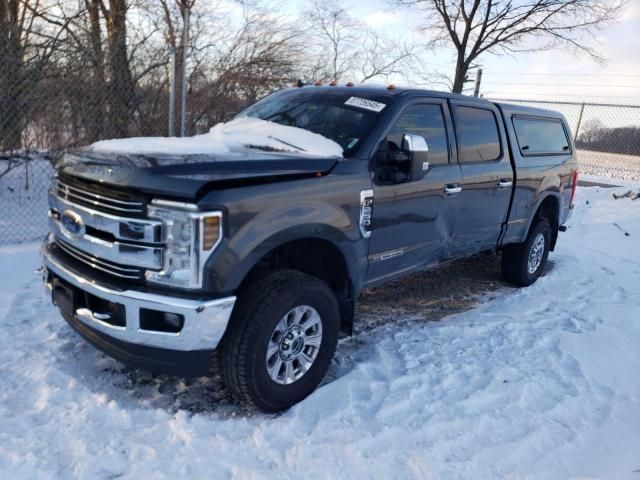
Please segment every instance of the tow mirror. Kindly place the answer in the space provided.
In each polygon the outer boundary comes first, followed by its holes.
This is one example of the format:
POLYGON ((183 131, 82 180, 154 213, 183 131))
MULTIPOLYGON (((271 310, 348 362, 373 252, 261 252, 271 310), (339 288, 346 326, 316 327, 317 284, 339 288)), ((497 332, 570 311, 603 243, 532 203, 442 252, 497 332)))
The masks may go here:
POLYGON ((429 168, 428 153, 428 145, 423 136, 407 133, 403 135, 402 140, 401 150, 408 155, 411 163, 411 180, 416 181, 422 179, 426 174, 429 168))

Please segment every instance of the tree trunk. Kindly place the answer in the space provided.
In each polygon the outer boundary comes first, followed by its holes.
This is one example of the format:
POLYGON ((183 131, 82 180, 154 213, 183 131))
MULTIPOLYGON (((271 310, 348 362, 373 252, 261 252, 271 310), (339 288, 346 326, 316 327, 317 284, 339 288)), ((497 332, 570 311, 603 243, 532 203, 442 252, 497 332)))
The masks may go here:
POLYGON ((86 0, 86 5, 89 16, 90 51, 93 74, 90 83, 91 90, 88 94, 89 114, 87 129, 87 141, 92 142, 104 138, 105 134, 105 125, 106 115, 104 102, 106 91, 106 81, 104 63, 104 55, 102 43, 102 33, 100 23, 100 0, 86 0))
POLYGON ((7 151, 21 148, 21 139, 23 127, 23 98, 25 77, 24 72, 24 50, 21 41, 19 0, 0 0, 0 151, 7 151))
POLYGON ((109 49, 109 62, 111 78, 109 92, 110 136, 120 137, 128 137, 130 119, 135 99, 133 84, 127 53, 126 21, 127 5, 127 0, 111 0, 107 18, 107 29, 109 49))
POLYGON ((462 93, 467 72, 467 66, 464 60, 464 52, 458 52, 456 65, 455 76, 452 89, 452 93, 462 93))

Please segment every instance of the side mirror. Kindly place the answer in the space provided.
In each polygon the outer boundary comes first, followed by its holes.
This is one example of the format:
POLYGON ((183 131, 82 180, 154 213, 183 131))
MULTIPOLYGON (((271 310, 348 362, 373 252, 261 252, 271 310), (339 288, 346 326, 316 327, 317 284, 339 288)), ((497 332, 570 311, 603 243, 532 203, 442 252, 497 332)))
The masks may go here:
POLYGON ((429 168, 428 153, 428 145, 423 136, 407 133, 403 135, 402 140, 401 150, 407 154, 411 163, 411 180, 416 181, 422 179, 426 174, 429 168))

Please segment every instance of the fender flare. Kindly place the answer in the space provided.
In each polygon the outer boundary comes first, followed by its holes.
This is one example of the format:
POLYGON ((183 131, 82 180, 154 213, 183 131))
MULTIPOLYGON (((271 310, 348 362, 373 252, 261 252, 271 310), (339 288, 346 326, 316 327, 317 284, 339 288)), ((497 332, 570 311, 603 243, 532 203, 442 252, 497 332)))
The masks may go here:
POLYGON ((535 204, 534 208, 531 209, 532 213, 527 223, 527 227, 522 241, 525 241, 541 206, 549 198, 555 199, 557 220, 552 225, 552 251, 556 240, 558 231, 561 199, 561 194, 559 191, 547 190, 540 195, 535 204))
POLYGON ((275 249, 296 240, 312 239, 326 241, 335 247, 343 257, 348 277, 353 284, 357 292, 364 279, 366 268, 359 259, 366 258, 366 247, 362 243, 362 238, 358 235, 357 239, 350 238, 342 231, 335 227, 325 224, 312 223, 291 226, 275 232, 256 242, 255 247, 248 249, 248 243, 223 241, 214 255, 210 258, 205 267, 205 288, 212 291, 228 293, 235 292, 240 286, 251 270, 257 265, 259 261, 275 249))

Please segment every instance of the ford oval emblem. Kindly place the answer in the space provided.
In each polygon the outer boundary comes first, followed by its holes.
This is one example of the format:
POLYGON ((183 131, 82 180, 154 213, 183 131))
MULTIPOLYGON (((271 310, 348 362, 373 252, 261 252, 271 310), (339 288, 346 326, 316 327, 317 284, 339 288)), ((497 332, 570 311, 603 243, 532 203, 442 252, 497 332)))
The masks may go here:
POLYGON ((70 210, 65 210, 60 216, 60 222, 65 231, 71 235, 76 237, 80 237, 84 235, 85 231, 85 226, 81 216, 75 212, 70 210))

